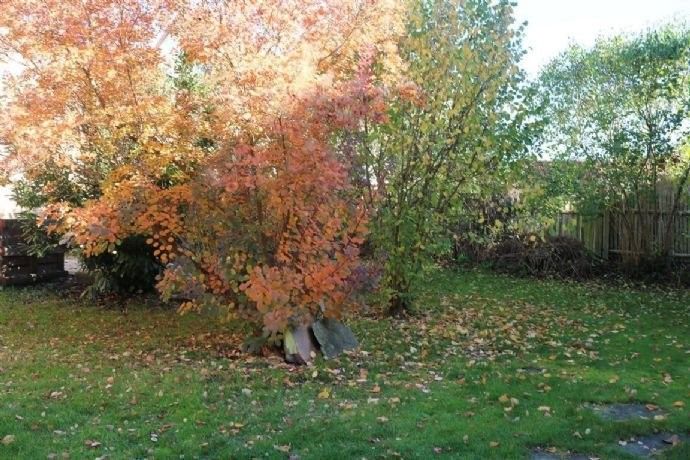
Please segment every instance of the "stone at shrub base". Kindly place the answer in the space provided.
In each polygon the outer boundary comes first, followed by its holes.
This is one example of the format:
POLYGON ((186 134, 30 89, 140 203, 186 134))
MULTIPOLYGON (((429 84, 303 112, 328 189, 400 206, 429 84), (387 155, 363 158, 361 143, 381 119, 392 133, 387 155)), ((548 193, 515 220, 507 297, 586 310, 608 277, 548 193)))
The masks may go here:
POLYGON ((283 343, 284 343, 285 358, 288 363, 299 364, 309 364, 313 359, 316 354, 317 346, 315 342, 309 326, 304 325, 296 327, 290 327, 285 331, 283 343))
POLYGON ((314 335, 321 347, 321 351, 326 359, 334 358, 346 351, 355 350, 358 346, 358 342, 351 329, 338 320, 326 318, 316 321, 312 326, 314 335))

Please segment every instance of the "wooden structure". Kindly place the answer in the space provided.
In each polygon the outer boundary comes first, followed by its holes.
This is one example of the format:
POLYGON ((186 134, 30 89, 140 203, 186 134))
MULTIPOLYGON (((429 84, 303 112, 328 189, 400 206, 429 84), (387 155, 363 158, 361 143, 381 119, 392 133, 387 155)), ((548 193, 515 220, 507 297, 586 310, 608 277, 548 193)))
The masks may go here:
POLYGON ((20 221, 13 219, 0 219, 0 286, 13 285, 24 285, 58 278, 68 275, 64 268, 64 252, 57 251, 40 258, 27 255, 23 243, 20 221))
POLYGON ((657 205, 637 206, 622 206, 603 214, 587 215, 574 212, 562 212, 550 234, 569 236, 580 239, 590 251, 604 259, 634 256, 642 254, 645 247, 658 250, 668 244, 669 254, 673 259, 690 261, 690 190, 685 191, 674 210, 674 196, 667 191, 659 194, 657 205))

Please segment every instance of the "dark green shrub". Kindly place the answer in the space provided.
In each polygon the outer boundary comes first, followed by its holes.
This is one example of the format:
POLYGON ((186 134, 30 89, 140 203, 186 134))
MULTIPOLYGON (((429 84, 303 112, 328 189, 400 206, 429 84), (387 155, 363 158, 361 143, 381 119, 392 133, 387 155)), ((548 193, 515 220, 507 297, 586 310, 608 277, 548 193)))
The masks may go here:
POLYGON ((532 234, 506 238, 489 251, 488 258, 493 268, 498 271, 520 276, 553 277, 557 278, 586 279, 591 277, 597 273, 598 262, 578 239, 562 236, 544 239, 532 234))
MULTIPOLYGON (((54 164, 46 164, 41 174, 37 174, 33 181, 18 181, 13 184, 14 198, 18 205, 25 210, 20 216, 23 236, 27 251, 30 255, 41 256, 58 248, 61 235, 49 235, 43 227, 37 224, 37 211, 49 203, 63 202, 75 206, 80 206, 86 201, 99 196, 100 192, 97 185, 87 180, 77 180, 69 171, 54 164)), ((108 294, 119 294, 124 295, 151 291, 155 288, 156 277, 161 271, 163 267, 153 255, 153 251, 142 236, 128 237, 118 245, 116 251, 86 258, 80 256, 82 267, 91 274, 92 282, 84 293, 93 296, 108 294)))
POLYGON ((111 293, 124 295, 151 291, 155 288, 156 278, 161 272, 163 267, 154 256, 151 246, 146 244, 144 236, 136 236, 127 238, 117 247, 116 251, 104 253, 96 256, 81 259, 82 265, 93 277, 93 282, 85 292, 89 295, 94 296, 111 293))

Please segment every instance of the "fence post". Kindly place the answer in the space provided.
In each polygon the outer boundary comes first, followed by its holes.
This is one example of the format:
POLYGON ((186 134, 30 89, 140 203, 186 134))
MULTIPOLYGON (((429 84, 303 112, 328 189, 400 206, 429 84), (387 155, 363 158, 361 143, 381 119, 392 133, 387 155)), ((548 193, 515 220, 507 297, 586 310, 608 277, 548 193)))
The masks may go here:
POLYGON ((602 257, 605 261, 609 259, 610 232, 610 214, 608 210, 605 210, 603 215, 602 224, 602 257))
POLYGON ((559 237, 562 236, 563 217, 563 213, 561 211, 559 214, 558 220, 557 233, 559 237))

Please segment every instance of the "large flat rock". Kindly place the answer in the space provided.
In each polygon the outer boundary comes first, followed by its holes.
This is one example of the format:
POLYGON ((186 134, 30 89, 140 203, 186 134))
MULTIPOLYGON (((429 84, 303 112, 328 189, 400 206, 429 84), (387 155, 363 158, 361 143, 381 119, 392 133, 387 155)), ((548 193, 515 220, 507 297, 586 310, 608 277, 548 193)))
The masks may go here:
POLYGON ((566 452, 553 451, 549 451, 542 449, 536 449, 531 452, 530 459, 533 460, 589 460, 596 457, 576 453, 566 452))
POLYGON ((315 322, 312 326, 313 331, 316 338, 321 347, 321 351, 326 359, 335 358, 344 352, 353 350, 358 347, 358 342, 351 329, 338 320, 328 318, 324 318, 315 322))
POLYGON ((591 404, 587 406, 596 414, 604 420, 614 421, 653 420, 655 416, 664 415, 664 411, 654 405, 637 403, 616 403, 612 404, 591 404))
POLYGON ((317 347, 309 327, 305 325, 288 328, 285 333, 284 338, 284 348, 286 361, 290 363, 299 364, 307 364, 311 362, 316 355, 317 347))
POLYGON ((639 436, 618 442, 620 449, 631 455, 642 458, 651 458, 668 449, 672 448, 676 445, 687 443, 689 438, 687 435, 675 435, 671 433, 657 433, 647 435, 639 436))

